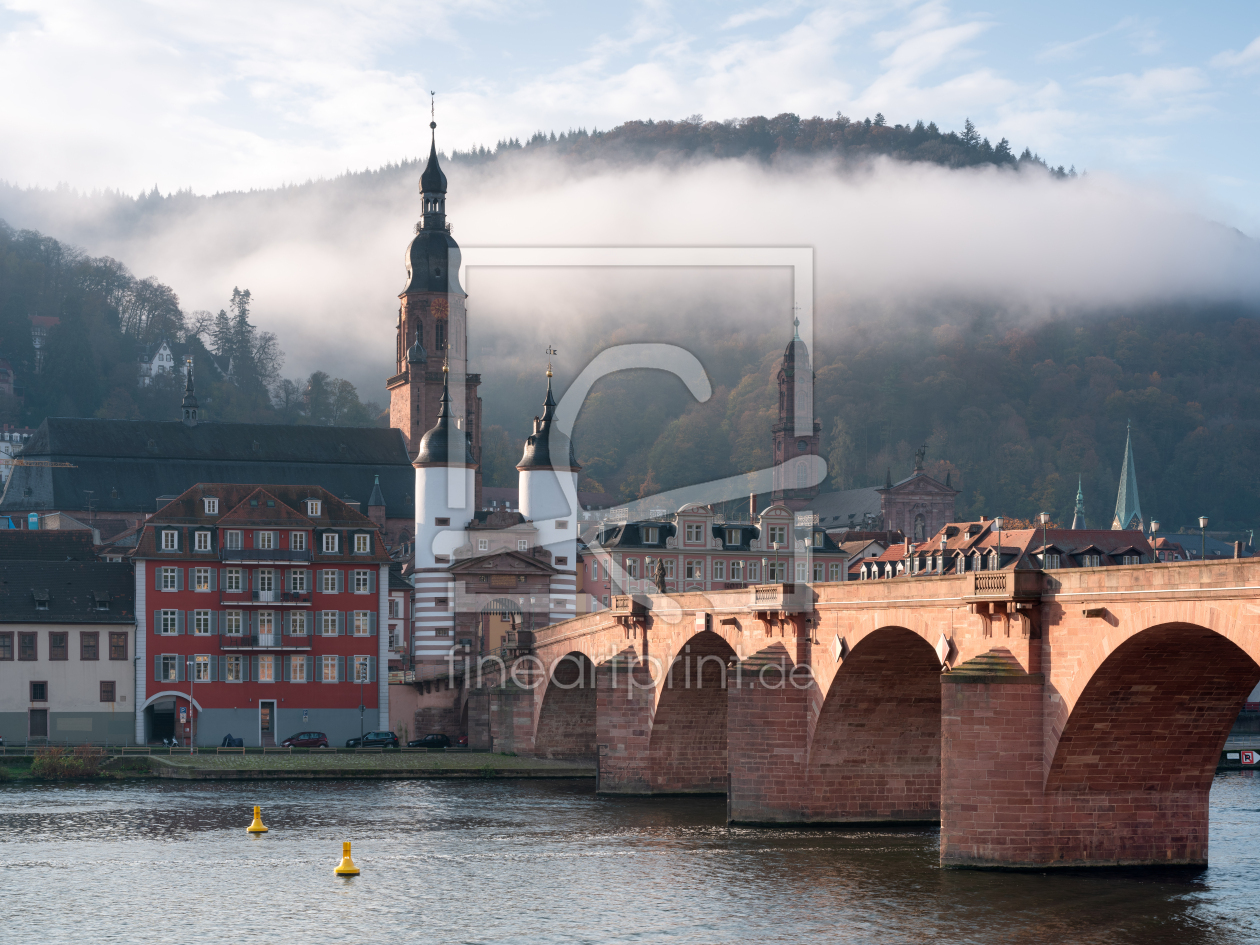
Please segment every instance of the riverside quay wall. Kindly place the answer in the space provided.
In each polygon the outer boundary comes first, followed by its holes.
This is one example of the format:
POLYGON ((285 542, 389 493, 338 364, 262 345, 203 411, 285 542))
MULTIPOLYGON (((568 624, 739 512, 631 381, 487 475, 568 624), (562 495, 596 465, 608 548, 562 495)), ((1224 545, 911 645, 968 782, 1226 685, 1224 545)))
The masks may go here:
POLYGON ((940 822, 943 865, 1018 867, 1206 863, 1208 848, 1208 796, 1217 761, 1235 716, 1260 677, 1260 559, 1049 571, 1004 571, 826 584, 775 584, 721 592, 615 597, 611 608, 541 629, 534 647, 463 668, 472 684, 469 707, 470 745, 543 758, 597 761, 601 793, 726 793, 732 823, 940 822))

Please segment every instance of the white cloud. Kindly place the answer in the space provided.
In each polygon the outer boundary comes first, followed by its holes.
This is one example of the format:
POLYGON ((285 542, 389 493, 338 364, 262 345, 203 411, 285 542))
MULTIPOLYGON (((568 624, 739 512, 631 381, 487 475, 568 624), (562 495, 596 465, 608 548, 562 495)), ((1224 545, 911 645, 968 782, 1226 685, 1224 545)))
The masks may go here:
POLYGON ((1230 50, 1220 53, 1211 60, 1211 65, 1220 68, 1232 69, 1245 73, 1249 73, 1260 70, 1260 37, 1258 37, 1240 52, 1230 50))
POLYGON ((1202 112, 1207 106, 1206 90, 1210 88, 1211 82, 1203 71, 1195 67, 1161 67, 1147 70, 1140 74, 1129 73, 1086 80, 1084 84, 1110 90, 1121 104, 1151 113, 1162 119, 1178 119, 1202 112))

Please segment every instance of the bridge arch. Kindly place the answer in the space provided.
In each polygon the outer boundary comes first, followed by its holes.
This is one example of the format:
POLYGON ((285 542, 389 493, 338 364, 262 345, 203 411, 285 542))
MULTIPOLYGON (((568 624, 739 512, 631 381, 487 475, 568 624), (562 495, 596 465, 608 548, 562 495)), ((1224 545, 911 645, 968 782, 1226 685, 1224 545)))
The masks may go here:
POLYGON ((1260 666, 1241 646, 1216 630, 1194 624, 1164 623, 1132 634, 1112 650, 1083 682, 1046 764, 1045 794, 1051 809, 1051 859, 1080 859, 1107 862, 1207 862, 1208 797, 1222 748, 1244 699, 1260 678, 1260 666), (1079 823, 1084 815, 1091 826, 1084 851, 1079 823))
POLYGON ((720 634, 705 629, 686 639, 663 672, 659 685, 648 748, 649 784, 653 793, 725 793, 727 781, 727 698, 728 665, 737 657, 734 649, 720 634))
POLYGON ((919 633, 901 626, 884 626, 864 636, 837 667, 818 716, 811 741, 807 774, 810 786, 807 819, 817 822, 886 821, 939 821, 940 812, 941 754, 941 666, 935 650, 919 633))
POLYGON ((593 761, 596 754, 597 693, 595 664, 584 652, 574 650, 558 658, 549 670, 548 682, 542 696, 536 723, 533 754, 538 757, 572 760, 593 761))

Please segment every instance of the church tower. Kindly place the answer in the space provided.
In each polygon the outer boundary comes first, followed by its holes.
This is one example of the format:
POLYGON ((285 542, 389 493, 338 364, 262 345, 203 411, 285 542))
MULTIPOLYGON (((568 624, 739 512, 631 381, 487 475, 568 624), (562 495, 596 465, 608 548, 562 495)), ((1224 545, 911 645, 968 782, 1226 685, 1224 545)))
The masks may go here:
MULTIPOLYGON (((431 151, 419 184, 423 214, 405 254, 406 282, 401 292, 396 331, 396 373, 385 382, 390 394, 390 426, 400 430, 414 460, 422 435, 437 423, 444 395, 450 399, 446 409, 449 421, 470 435, 475 464, 480 462, 482 408, 477 392, 481 376, 467 373, 466 295, 457 279, 462 256, 446 220, 447 179, 438 162, 435 135, 436 123, 431 121, 431 151), (448 365, 450 375, 444 375, 442 364, 448 365)), ((477 471, 474 509, 481 506, 481 475, 477 471)))
POLYGON ((1115 530, 1144 530, 1144 522, 1140 506, 1133 453, 1130 426, 1127 430, 1125 451, 1115 511, 1111 528, 1115 530))
POLYGON ((785 350, 782 364, 777 376, 779 401, 778 420, 772 428, 773 444, 773 482, 772 501, 778 503, 787 500, 808 500, 818 495, 819 485, 807 486, 808 478, 807 462, 793 460, 819 454, 821 423, 812 416, 813 373, 808 349, 799 335, 799 320, 794 320, 794 335, 785 350), (805 435, 797 435, 797 416, 806 419, 810 432, 805 435), (798 388, 796 382, 798 375, 806 381, 798 388))

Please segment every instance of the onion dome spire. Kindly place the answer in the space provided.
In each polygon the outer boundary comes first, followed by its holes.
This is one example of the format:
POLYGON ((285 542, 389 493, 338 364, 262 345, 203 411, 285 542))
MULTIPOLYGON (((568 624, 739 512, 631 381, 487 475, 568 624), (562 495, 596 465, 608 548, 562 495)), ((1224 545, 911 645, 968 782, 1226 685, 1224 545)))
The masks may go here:
MULTIPOLYGON (((547 383, 542 416, 534 418, 534 433, 527 438, 522 459, 517 466, 517 470, 540 469, 567 469, 575 471, 580 469, 575 456, 572 440, 558 429, 555 424, 556 404, 552 388, 552 367, 549 360, 546 373, 547 383)), ((549 356, 558 353, 550 347, 547 352, 549 356)))
POLYGON ((443 370, 443 389, 437 421, 434 426, 421 437, 420 446, 414 464, 474 465, 471 435, 466 431, 461 431, 453 425, 449 387, 449 367, 444 363, 443 370), (464 440, 465 448, 462 460, 451 455, 450 445, 453 437, 457 442, 461 434, 464 440))

